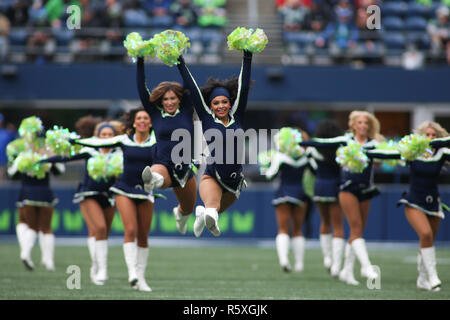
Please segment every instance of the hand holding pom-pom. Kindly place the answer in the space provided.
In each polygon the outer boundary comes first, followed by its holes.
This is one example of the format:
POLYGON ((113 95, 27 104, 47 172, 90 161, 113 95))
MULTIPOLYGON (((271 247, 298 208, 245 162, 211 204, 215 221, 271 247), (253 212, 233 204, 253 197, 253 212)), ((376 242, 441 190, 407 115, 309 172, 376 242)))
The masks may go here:
POLYGON ((22 120, 18 130, 20 136, 24 139, 30 142, 31 141, 35 139, 38 133, 43 131, 44 129, 42 122, 39 118, 35 116, 31 116, 22 120))
POLYGON ((154 41, 150 40, 143 40, 139 33, 135 32, 131 32, 133 33, 128 34, 126 38, 123 42, 124 46, 127 50, 128 55, 132 57, 134 63, 137 57, 143 57, 147 56, 154 57, 155 53, 155 46, 154 41))
POLYGON ((186 49, 190 47, 189 38, 185 36, 185 34, 179 31, 167 30, 155 35, 152 40, 156 48, 156 56, 165 64, 169 66, 173 66, 179 63, 178 59, 183 53, 186 49))
POLYGON ((430 140, 422 135, 415 134, 411 134, 402 138, 397 145, 397 148, 401 155, 401 157, 407 161, 412 161, 419 157, 426 157, 432 154, 432 151, 429 144, 430 140))
POLYGON ((279 152, 283 153, 293 158, 298 158, 304 153, 304 149, 298 144, 302 141, 302 134, 298 130, 288 127, 282 127, 279 132, 275 135, 274 140, 276 148, 279 152))
POLYGON ((259 53, 263 51, 266 46, 268 42, 267 36, 263 30, 259 28, 255 30, 251 29, 247 29, 243 27, 237 27, 229 34, 227 38, 227 42, 229 50, 235 50, 240 51, 245 50, 254 53, 259 53))
POLYGON ((368 166, 369 160, 363 149, 361 145, 355 142, 351 142, 346 146, 339 147, 336 152, 336 162, 342 166, 344 170, 355 173, 359 173, 363 172, 366 167, 368 166))
POLYGON ((74 155, 75 150, 79 149, 79 147, 72 147, 71 141, 76 137, 76 134, 72 132, 65 128, 54 126, 52 130, 47 130, 46 135, 45 143, 48 150, 60 156, 69 156, 74 155))
POLYGON ((46 157, 36 152, 29 151, 25 151, 20 153, 15 160, 15 164, 19 172, 24 173, 30 176, 40 179, 44 178, 46 174, 50 169, 51 165, 47 163, 40 163, 40 161, 46 157))

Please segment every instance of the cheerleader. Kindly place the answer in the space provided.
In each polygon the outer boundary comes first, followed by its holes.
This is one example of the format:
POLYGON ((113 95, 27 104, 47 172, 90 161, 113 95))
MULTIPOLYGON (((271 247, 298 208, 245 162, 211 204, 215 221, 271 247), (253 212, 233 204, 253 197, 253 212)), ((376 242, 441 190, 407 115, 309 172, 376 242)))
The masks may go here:
MULTIPOLYGON (((429 139, 435 139, 430 142, 432 149, 432 155, 423 156, 419 157, 412 161, 407 161, 410 171, 410 183, 409 190, 402 195, 402 198, 398 201, 398 205, 405 205, 405 213, 407 221, 416 232, 419 238, 420 247, 417 258, 418 272, 418 277, 416 283, 418 288, 431 291, 440 291, 441 282, 438 276, 436 268, 436 257, 434 243, 439 227, 440 220, 444 218, 443 208, 440 199, 438 188, 438 178, 442 168, 446 162, 450 160, 450 149, 446 148, 450 145, 449 133, 437 123, 426 121, 419 126, 415 133, 426 136, 429 139)), ((398 151, 376 150, 371 150, 367 152, 370 157, 389 159, 400 159, 400 154, 398 151)))
MULTIPOLYGON (((98 150, 88 147, 83 147, 78 154, 68 157, 55 156, 41 161, 54 163, 59 162, 68 162, 82 159, 86 161, 84 178, 73 198, 73 203, 79 203, 81 211, 89 230, 88 247, 91 257, 92 264, 90 271, 91 280, 94 284, 103 285, 108 278, 107 272, 108 238, 115 212, 114 201, 109 189, 115 182, 114 178, 97 181, 90 177, 87 170, 88 160, 99 155, 111 155, 117 152, 122 158, 122 153, 120 149, 114 148, 101 148, 98 150)), ((122 124, 119 122, 99 122, 93 131, 96 137, 103 139, 111 138, 122 133, 122 124)), ((84 122, 92 120, 89 118, 79 119, 83 122, 78 122, 78 126, 82 126, 84 122)))
MULTIPOLYGON (((278 229, 278 233, 275 240, 276 244, 276 248, 280 266, 284 272, 290 272, 291 268, 288 257, 290 242, 294 255, 295 262, 294 269, 295 272, 302 272, 304 268, 304 257, 305 239, 302 233, 302 226, 305 218, 307 203, 306 205, 307 197, 302 185, 304 170, 309 167, 314 171, 317 167, 315 161, 308 156, 307 152, 304 149, 302 154, 287 153, 283 153, 279 151, 275 151, 271 158, 270 165, 267 169, 261 168, 261 172, 270 180, 280 175, 281 181, 272 203, 275 207, 278 229), (292 220, 292 239, 289 235, 289 228, 292 220)), ((305 132, 301 133, 305 138, 305 132)))
MULTIPOLYGON (((313 199, 318 209, 321 220, 319 234, 319 238, 323 256, 323 262, 325 267, 333 277, 338 277, 341 267, 343 252, 345 244, 343 226, 343 214, 338 201, 338 197, 340 180, 340 166, 335 162, 336 154, 336 148, 319 148, 309 147, 309 153, 316 162, 318 166, 316 176, 313 199), (332 225, 333 231, 332 235, 330 231, 332 225)), ((315 133, 315 137, 322 138, 329 138, 341 136, 342 132, 335 122, 331 120, 324 120, 319 124, 315 133)))
POLYGON ((201 179, 199 186, 200 197, 205 205, 196 207, 196 219, 194 223, 194 233, 198 238, 206 225, 210 232, 217 237, 221 235, 218 223, 218 213, 224 212, 239 196, 242 188, 245 183, 242 171, 242 162, 237 156, 243 152, 238 152, 238 148, 242 151, 243 145, 236 146, 234 137, 226 134, 227 130, 243 129, 243 123, 250 83, 252 53, 244 50, 241 71, 239 77, 226 80, 208 79, 204 87, 199 88, 196 82, 185 64, 183 57, 179 57, 178 69, 188 90, 198 116, 202 124, 202 129, 204 133, 211 129, 220 132, 223 144, 222 150, 216 152, 215 148, 210 151, 211 157, 208 161, 206 169, 201 179), (226 161, 226 151, 232 148, 234 152, 232 164, 226 161), (215 162, 214 158, 216 154, 222 154, 223 158, 215 162))
POLYGON ((194 209, 197 196, 197 189, 196 180, 192 170, 191 154, 185 155, 180 155, 183 159, 186 155, 189 160, 188 162, 180 162, 174 163, 172 160, 172 150, 179 143, 171 139, 172 133, 178 129, 184 129, 188 131, 191 137, 193 137, 193 110, 192 105, 182 85, 176 82, 162 82, 150 93, 146 86, 144 64, 144 58, 140 57, 137 62, 137 83, 140 99, 145 109, 149 114, 152 120, 152 126, 158 143, 153 161, 152 167, 147 166, 142 173, 145 188, 149 193, 154 188, 158 188, 163 189, 172 187, 180 205, 172 209, 176 222, 177 229, 181 234, 185 234, 187 227, 186 223, 194 209))
MULTIPOLYGON (((357 285, 360 283, 355 280, 353 273, 355 254, 361 265, 361 276, 371 279, 376 279, 378 276, 370 262, 363 234, 370 208, 370 200, 380 193, 373 183, 373 164, 370 160, 367 166, 362 173, 353 173, 343 169, 341 177, 341 183, 339 189, 339 204, 344 212, 350 227, 350 235, 345 250, 344 266, 339 274, 339 279, 342 281, 352 285, 357 285)), ((345 135, 333 138, 314 138, 313 141, 303 142, 300 144, 318 147, 330 147, 334 148, 342 145, 346 145, 350 142, 356 142, 366 149, 372 149, 378 145, 378 141, 383 139, 379 132, 380 125, 377 119, 371 114, 365 111, 352 111, 349 116, 349 132, 345 135)))
MULTIPOLYGON (((19 232, 23 233, 21 249, 21 259, 27 269, 31 271, 35 267, 31 257, 32 250, 39 232, 43 232, 39 239, 42 257, 41 264, 49 271, 55 271, 54 258, 55 237, 51 229, 51 223, 54 207, 58 201, 54 196, 50 186, 50 174, 59 175, 65 171, 65 166, 61 164, 54 164, 45 174, 42 178, 23 173, 19 174, 21 181, 21 186, 19 193, 18 206, 24 217, 28 227, 19 232)), ((33 152, 44 154, 43 147, 36 141, 29 146, 33 152)), ((18 174, 18 168, 14 162, 8 169, 8 175, 12 177, 18 174)))
POLYGON ((94 137, 86 139, 78 139, 74 141, 82 145, 97 148, 108 148, 119 147, 123 153, 123 172, 115 183, 110 189, 115 195, 115 202, 124 227, 124 241, 123 248, 125 261, 128 269, 128 281, 133 288, 142 291, 152 291, 145 279, 145 273, 148 257, 148 237, 152 221, 154 198, 153 194, 144 190, 144 185, 141 174, 146 164, 152 161, 155 143, 155 138, 152 132, 150 115, 143 109, 139 108, 132 110, 125 115, 125 122, 126 134, 116 136, 112 138, 102 139, 94 137))

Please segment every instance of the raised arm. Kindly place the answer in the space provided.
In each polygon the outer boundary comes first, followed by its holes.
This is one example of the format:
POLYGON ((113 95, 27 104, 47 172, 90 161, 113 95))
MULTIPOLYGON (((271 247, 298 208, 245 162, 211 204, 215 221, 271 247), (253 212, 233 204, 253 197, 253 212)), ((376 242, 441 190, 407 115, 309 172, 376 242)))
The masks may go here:
POLYGON ((239 116, 242 117, 245 112, 247 104, 249 90, 250 88, 251 72, 252 52, 244 50, 243 55, 241 70, 239 77, 237 97, 235 102, 232 108, 231 113, 233 116, 235 113, 239 116))
POLYGON ((123 139, 125 135, 120 135, 111 138, 103 139, 95 137, 88 138, 84 139, 75 139, 74 142, 75 143, 86 146, 96 148, 116 147, 122 145, 122 139, 123 139))
POLYGON ((143 57, 139 57, 137 61, 137 84, 139 96, 142 104, 146 111, 149 113, 155 108, 154 104, 150 102, 150 94, 151 94, 148 88, 147 88, 145 76, 144 62, 144 58, 143 57))
POLYGON ((450 147, 450 136, 448 136, 446 137, 434 139, 430 142, 430 145, 431 147, 436 149, 444 147, 450 147))
POLYGON ((184 87, 189 90, 189 94, 192 102, 197 113, 200 119, 204 118, 207 115, 211 115, 211 111, 205 102, 202 95, 201 91, 192 75, 186 65, 183 57, 181 54, 178 60, 180 62, 177 66, 184 83, 184 87))

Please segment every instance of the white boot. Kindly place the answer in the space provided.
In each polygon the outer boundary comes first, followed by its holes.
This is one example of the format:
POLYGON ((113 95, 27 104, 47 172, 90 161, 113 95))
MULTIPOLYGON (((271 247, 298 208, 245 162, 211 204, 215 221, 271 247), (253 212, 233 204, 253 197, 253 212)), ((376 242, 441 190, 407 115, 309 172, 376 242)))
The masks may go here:
POLYGON ((345 255, 344 266, 342 270, 340 271, 339 276, 339 280, 351 285, 359 285, 359 283, 354 277, 354 271, 353 273, 354 267, 355 255, 352 248, 351 244, 347 243, 346 242, 345 251, 345 255))
POLYGON ((44 251, 45 253, 44 244, 44 233, 41 231, 39 231, 38 234, 38 241, 40 249, 41 255, 41 260, 40 264, 43 266, 45 266, 45 262, 44 251))
POLYGON ((338 277, 341 269, 343 253, 345 244, 345 240, 343 238, 333 237, 332 242, 332 263, 330 271, 330 274, 334 277, 338 277))
POLYGON ((218 224, 218 213, 216 209, 214 208, 206 208, 204 212, 205 222, 206 226, 209 230, 215 237, 219 237, 221 234, 218 224))
POLYGON ((16 232, 20 249, 21 252, 23 250, 24 236, 25 233, 28 228, 28 225, 25 223, 18 223, 16 226, 16 232))
POLYGON ((55 271, 54 261, 54 257, 55 239, 54 234, 50 233, 51 234, 43 234, 42 239, 43 260, 43 264, 45 267, 47 271, 55 271))
POLYGON ((143 171, 142 174, 142 179, 144 183, 144 190, 147 192, 151 193, 153 189, 162 187, 164 183, 164 178, 161 174, 151 171, 151 168, 148 166, 146 166, 143 171))
POLYGON ((440 290, 441 282, 439 278, 438 277, 436 267, 436 258, 434 245, 433 247, 423 248, 420 249, 424 265, 428 275, 428 280, 432 291, 438 291, 440 290))
POLYGON ((23 249, 21 253, 21 259, 28 270, 33 270, 34 268, 34 264, 31 258, 31 252, 37 237, 37 233, 34 229, 28 228, 24 233, 24 238, 23 249))
POLYGON ((321 234, 319 235, 320 245, 322 250, 324 267, 329 270, 332 264, 331 247, 332 249, 332 238, 331 234, 321 234))
POLYGON ((431 290, 431 288, 430 284, 428 280, 428 276, 422 257, 420 251, 419 252, 417 256, 417 263, 418 277, 416 282, 417 288, 427 290, 431 290))
POLYGON ((351 243, 352 247, 353 250, 361 265, 361 276, 364 277, 371 279, 377 279, 378 275, 373 268, 369 259, 366 246, 365 244, 365 240, 362 238, 357 238, 351 243))
POLYGON ((281 233, 276 236, 276 248, 280 266, 281 266, 283 271, 287 272, 291 272, 291 267, 289 263, 288 255, 289 251, 289 244, 290 238, 288 234, 281 233))
POLYGON ((88 237, 87 241, 88 249, 91 260, 90 277, 92 282, 96 283, 96 281, 95 279, 98 268, 95 256, 95 244, 96 240, 95 237, 88 237))
POLYGON ((107 267, 108 243, 108 240, 99 240, 95 242, 95 253, 96 263, 98 267, 98 270, 96 274, 95 279, 97 283, 96 284, 102 285, 104 281, 108 280, 107 267))
POLYGON ((194 233, 196 237, 200 237, 204 229, 205 225, 204 213, 205 209, 203 206, 197 206, 195 210, 195 215, 196 217, 193 228, 194 229, 194 233))
POLYGON ((138 279, 136 268, 137 264, 137 247, 135 243, 136 242, 127 242, 123 244, 123 248, 125 260, 128 270, 128 280, 130 284, 133 288, 137 289, 137 285, 138 279))
POLYGON ((174 207, 176 208, 173 208, 173 213, 176 221, 176 225, 179 232, 184 235, 185 233, 186 235, 187 226, 187 222, 190 217, 190 214, 186 215, 182 215, 180 211, 179 212, 178 207, 174 207))
POLYGON ((295 262, 294 269, 295 272, 302 272, 304 268, 304 258, 305 238, 302 236, 292 237, 292 249, 294 253, 295 262))
POLYGON ((145 273, 146 269, 149 250, 148 246, 147 248, 137 247, 137 268, 136 266, 138 279, 137 285, 137 289, 140 291, 144 291, 149 292, 153 290, 147 285, 145 278, 145 273))

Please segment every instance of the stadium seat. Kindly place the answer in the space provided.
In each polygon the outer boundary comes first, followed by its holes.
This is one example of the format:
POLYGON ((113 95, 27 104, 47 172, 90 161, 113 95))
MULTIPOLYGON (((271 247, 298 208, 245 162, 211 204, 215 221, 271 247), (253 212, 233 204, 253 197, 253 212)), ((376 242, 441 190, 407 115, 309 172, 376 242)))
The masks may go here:
POLYGON ((430 49, 430 38, 428 34, 421 32, 410 32, 406 35, 407 41, 410 44, 414 44, 417 49, 422 50, 426 50, 430 49))
POLYGON ((56 29, 52 30, 52 33, 56 41, 56 44, 59 46, 67 46, 74 37, 75 35, 73 31, 74 30, 70 30, 63 28, 59 29, 56 29))
POLYGON ((400 31, 404 29, 405 27, 405 25, 402 19, 396 16, 389 16, 382 19, 382 25, 385 30, 392 31, 400 31))
POLYGON ((382 5, 381 9, 381 13, 383 17, 394 16, 404 16, 406 12, 408 7, 406 3, 402 1, 400 2, 387 2, 382 5))
POLYGON ((304 32, 300 31, 296 32, 291 32, 285 31, 283 34, 284 41, 288 43, 295 43, 299 45, 300 47, 304 47, 314 42, 314 35, 308 32, 304 32))
POLYGON ((431 7, 428 7, 423 5, 416 2, 411 2, 407 4, 406 16, 417 16, 428 17, 432 15, 431 7))
POLYGON ((28 37, 28 33, 26 29, 18 28, 12 28, 9 35, 10 44, 14 46, 15 45, 22 46, 20 45, 25 45, 28 37))
POLYGON ((425 31, 427 26, 427 20, 424 18, 419 16, 416 16, 412 17, 408 17, 405 22, 405 29, 409 31, 425 31))
POLYGON ((383 33, 382 38, 383 44, 384 44, 387 51, 391 51, 391 52, 399 50, 404 50, 406 46, 406 41, 405 37, 402 33, 394 32, 385 32, 387 33, 383 33))

